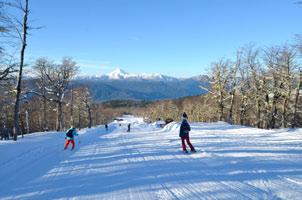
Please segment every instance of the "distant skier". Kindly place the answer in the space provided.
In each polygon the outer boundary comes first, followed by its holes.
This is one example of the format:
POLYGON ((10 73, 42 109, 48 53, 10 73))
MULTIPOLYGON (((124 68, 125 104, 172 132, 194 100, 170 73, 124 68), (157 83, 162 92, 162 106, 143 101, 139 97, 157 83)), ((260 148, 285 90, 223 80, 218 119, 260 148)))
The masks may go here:
POLYGON ((130 122, 128 125, 128 129, 127 132, 130 132, 131 126, 130 122))
POLYGON ((105 126, 106 132, 108 132, 108 125, 106 123, 105 126))
POLYGON ((185 139, 190 148, 192 153, 196 152, 195 148, 193 146, 190 141, 189 137, 189 133, 191 129, 189 124, 187 120, 188 120, 188 117, 186 113, 184 112, 182 116, 182 123, 181 123, 179 135, 181 138, 183 152, 188 153, 187 149, 186 151, 186 146, 185 141, 185 139))
POLYGON ((71 127, 66 133, 66 138, 65 136, 66 142, 65 140, 64 150, 66 150, 70 142, 72 145, 71 151, 72 150, 73 150, 75 146, 74 137, 74 136, 78 136, 76 129, 77 128, 71 127))

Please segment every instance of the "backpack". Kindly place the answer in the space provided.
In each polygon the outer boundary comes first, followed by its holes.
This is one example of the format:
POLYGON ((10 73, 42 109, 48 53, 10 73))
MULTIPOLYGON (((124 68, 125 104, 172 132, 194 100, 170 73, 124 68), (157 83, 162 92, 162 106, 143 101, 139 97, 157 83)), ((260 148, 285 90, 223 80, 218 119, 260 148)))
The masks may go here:
POLYGON ((66 137, 73 138, 73 133, 74 129, 69 129, 67 133, 66 132, 66 137))

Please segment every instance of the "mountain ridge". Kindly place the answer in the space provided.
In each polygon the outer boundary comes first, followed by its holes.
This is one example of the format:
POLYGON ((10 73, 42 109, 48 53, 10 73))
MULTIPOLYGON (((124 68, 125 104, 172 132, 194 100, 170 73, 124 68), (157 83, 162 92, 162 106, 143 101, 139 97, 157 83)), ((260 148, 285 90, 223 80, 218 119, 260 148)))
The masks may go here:
POLYGON ((153 73, 147 74, 149 73, 143 73, 139 74, 129 73, 122 69, 118 68, 117 68, 114 70, 106 74, 91 76, 79 76, 75 79, 91 79, 110 80, 142 80, 161 81, 173 81, 189 79, 196 78, 196 75, 195 77, 185 78, 178 78, 171 76, 165 75, 158 73, 153 73))
POLYGON ((209 85, 209 77, 205 75, 202 75, 189 78, 177 78, 160 74, 130 74, 119 68, 105 75, 91 77, 87 76, 77 77, 73 82, 74 85, 85 85, 89 87, 92 96, 95 101, 99 101, 101 102, 113 100, 155 100, 174 99, 183 97, 200 95, 206 93, 206 91, 200 88, 200 85, 207 86, 209 85))

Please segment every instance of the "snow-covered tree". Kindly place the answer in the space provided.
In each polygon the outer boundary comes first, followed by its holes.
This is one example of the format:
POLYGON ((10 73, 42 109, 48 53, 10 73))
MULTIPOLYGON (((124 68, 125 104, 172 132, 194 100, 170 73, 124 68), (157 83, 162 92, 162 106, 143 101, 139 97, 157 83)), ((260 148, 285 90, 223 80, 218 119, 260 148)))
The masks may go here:
POLYGON ((51 68, 46 75, 47 79, 48 84, 49 82, 50 91, 49 93, 53 95, 54 99, 52 99, 57 105, 56 112, 57 110, 56 129, 58 131, 62 130, 63 126, 62 127, 63 121, 63 110, 64 98, 68 90, 68 87, 72 79, 76 74, 78 70, 78 68, 75 61, 74 61, 70 58, 63 58, 61 64, 55 65, 51 68))
POLYGON ((52 98, 50 94, 54 92, 52 88, 50 88, 50 83, 48 78, 47 75, 52 73, 52 71, 54 67, 54 63, 45 58, 41 58, 37 59, 33 67, 34 73, 36 77, 37 78, 36 83, 38 90, 36 93, 40 97, 42 98, 42 115, 41 119, 43 126, 43 130, 45 131, 49 129, 48 124, 48 102, 51 101, 51 97, 52 98))
POLYGON ((252 94, 249 98, 251 98, 254 103, 255 108, 255 118, 254 116, 255 123, 258 128, 260 128, 261 122, 261 110, 263 98, 262 87, 263 89, 263 84, 261 81, 261 76, 263 72, 261 69, 261 66, 259 58, 259 49, 254 47, 255 46, 248 46, 245 48, 244 55, 244 62, 243 67, 246 67, 249 71, 249 75, 248 80, 249 78, 250 89, 249 93, 252 94))
POLYGON ((291 109, 292 94, 293 92, 295 79, 297 72, 298 66, 296 61, 297 55, 296 49, 288 45, 284 45, 281 51, 280 60, 281 75, 283 84, 281 89, 283 100, 282 107, 282 114, 281 125, 282 127, 286 127, 291 126, 291 124, 293 120, 289 119, 288 118, 289 114, 292 114, 291 109))
POLYGON ((230 101, 229 112, 227 121, 231 123, 235 122, 234 121, 233 116, 234 111, 234 107, 235 99, 237 94, 236 92, 238 91, 239 87, 240 80, 239 75, 239 69, 241 68, 242 62, 242 52, 240 49, 238 52, 237 50, 236 61, 232 63, 230 66, 228 78, 228 84, 227 88, 229 92, 230 97, 230 101))
POLYGON ((231 62, 228 60, 220 59, 219 61, 212 64, 212 70, 211 68, 212 74, 211 87, 210 92, 215 100, 218 106, 218 118, 221 122, 223 119, 226 105, 226 101, 228 96, 228 82, 231 80, 229 79, 230 73, 230 68, 231 62))

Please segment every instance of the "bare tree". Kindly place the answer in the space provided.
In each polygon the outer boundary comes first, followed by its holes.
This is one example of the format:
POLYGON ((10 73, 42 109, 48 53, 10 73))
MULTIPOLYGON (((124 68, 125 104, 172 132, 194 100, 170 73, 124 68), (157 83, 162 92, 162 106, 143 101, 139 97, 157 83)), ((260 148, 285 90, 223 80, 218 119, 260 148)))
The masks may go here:
POLYGON ((295 93, 293 105, 293 117, 291 125, 292 129, 293 128, 297 127, 299 125, 298 118, 299 120, 299 116, 298 112, 300 108, 300 114, 302 111, 301 102, 299 105, 300 97, 301 99, 302 83, 302 69, 300 69, 299 77, 297 83, 295 91, 295 93))
POLYGON ((256 112, 255 121, 256 119, 256 125, 259 129, 260 128, 261 122, 261 112, 262 92, 262 85, 260 81, 261 73, 261 69, 260 71, 261 66, 259 60, 259 49, 255 49, 252 45, 245 47, 244 56, 244 67, 248 68, 250 72, 250 81, 251 91, 249 91, 253 93, 253 98, 255 102, 256 112))
POLYGON ((271 78, 268 74, 267 72, 268 71, 262 70, 262 74, 261 78, 263 97, 264 105, 263 114, 264 118, 262 121, 262 127, 268 129, 270 128, 271 116, 271 100, 270 95, 271 97, 271 91, 270 86, 271 78))
POLYGON ((241 65, 239 69, 240 76, 239 80, 239 84, 238 91, 240 95, 239 110, 239 119, 240 125, 244 125, 246 121, 248 109, 249 109, 250 101, 251 101, 249 97, 250 95, 251 88, 250 71, 245 65, 241 65))
MULTIPOLYGON (((295 90, 294 103, 293 108, 294 106, 293 115, 292 128, 296 127, 298 126, 298 122, 299 114, 298 115, 299 108, 301 109, 300 112, 302 112, 302 108, 300 104, 299 106, 299 101, 301 97, 302 83, 302 67, 300 66, 299 70, 299 74, 296 87, 295 90)), ((302 35, 298 35, 297 37, 297 41, 295 46, 297 49, 299 53, 299 56, 302 57, 302 35)))
POLYGON ((57 106, 57 115, 56 126, 56 130, 59 131, 63 128, 62 123, 63 125, 63 110, 64 98, 66 93, 68 89, 69 84, 72 79, 76 74, 78 70, 78 68, 75 61, 74 61, 70 58, 63 58, 62 63, 54 66, 53 70, 51 70, 49 74, 46 74, 47 77, 54 96, 54 101, 56 102, 57 106))
POLYGON ((286 127, 291 126, 291 124, 292 120, 288 120, 287 117, 289 113, 290 108, 290 104, 293 88, 294 81, 296 72, 297 71, 296 54, 297 54, 296 49, 285 44, 281 52, 280 64, 281 70, 282 84, 283 82, 282 87, 281 89, 283 98, 282 111, 282 120, 281 118, 282 127, 286 127))
POLYGON ((70 109, 70 126, 74 126, 75 123, 74 118, 74 91, 73 86, 70 91, 70 96, 71 94, 70 101, 70 105, 69 103, 70 109))
POLYGON ((49 86, 49 82, 48 75, 51 74, 54 69, 54 64, 50 61, 49 61, 45 58, 39 58, 41 59, 37 59, 35 65, 32 67, 37 78, 37 79, 36 83, 38 88, 38 92, 34 93, 36 94, 42 98, 42 116, 44 117, 41 117, 43 129, 45 131, 49 130, 48 125, 48 119, 47 112, 48 114, 47 103, 52 100, 51 99, 50 92, 51 94, 52 90, 49 86))
POLYGON ((75 107, 72 109, 73 119, 72 125, 75 125, 75 121, 77 121, 76 125, 79 129, 83 127, 84 127, 84 122, 86 118, 85 115, 87 114, 86 110, 85 97, 86 96, 84 87, 78 87, 72 89, 72 107, 75 107))
POLYGON ((269 97, 271 100, 271 108, 270 127, 275 128, 280 126, 287 127, 287 118, 289 106, 290 101, 293 88, 294 70, 296 67, 295 60, 296 54, 293 48, 286 45, 283 48, 279 47, 272 47, 265 50, 265 56, 264 60, 267 67, 268 71, 267 75, 269 79, 269 97))
POLYGON ((8 15, 5 11, 5 9, 7 6, 5 2, 4 1, 0 1, 0 81, 5 81, 13 79, 12 74, 18 71, 16 69, 17 65, 13 60, 12 56, 9 56, 5 51, 5 45, 3 45, 12 39, 11 35, 12 29, 11 31, 12 22, 8 15))
POLYGON ((212 70, 212 71, 211 92, 216 100, 217 106, 218 104, 219 114, 218 118, 221 122, 222 121, 224 116, 224 111, 227 97, 228 87, 227 89, 227 84, 229 80, 229 75, 230 61, 222 59, 221 60, 215 63, 213 63, 212 70))
POLYGON ((19 121, 20 115, 19 117, 20 107, 20 102, 21 86, 23 74, 24 61, 25 55, 25 51, 27 44, 28 28, 29 30, 28 21, 29 9, 28 4, 28 0, 24 0, 24 3, 20 2, 19 2, 18 6, 16 3, 16 7, 23 13, 23 21, 19 24, 21 24, 21 30, 17 28, 17 31, 21 41, 20 58, 19 71, 17 79, 16 92, 15 108, 14 113, 14 138, 15 142, 17 140, 17 136, 21 131, 20 124, 19 126, 19 121))
POLYGON ((85 98, 84 100, 88 114, 88 119, 89 123, 88 124, 88 128, 91 128, 92 126, 92 119, 91 104, 91 98, 89 90, 90 89, 86 87, 85 92, 85 98))
POLYGON ((237 75, 242 63, 242 53, 241 51, 237 51, 236 61, 232 64, 232 68, 231 66, 230 69, 228 77, 228 88, 230 96, 230 106, 229 110, 228 121, 231 123, 233 123, 233 111, 235 98, 236 92, 239 86, 239 79, 237 75))
POLYGON ((1 38, 0 54, 2 54, 4 49, 3 44, 4 41, 2 41, 3 38, 7 38, 6 37, 9 32, 9 29, 8 29, 10 22, 10 21, 7 14, 5 12, 5 3, 4 1, 0 1, 0 40, 1 38))
POLYGON ((0 56, 0 82, 2 83, 13 79, 13 74, 17 72, 17 70, 15 69, 17 65, 16 63, 10 63, 12 62, 0 56))
POLYGON ((88 128, 91 128, 92 126, 92 119, 93 121, 92 112, 92 102, 90 93, 89 88, 88 86, 83 86, 81 87, 73 89, 75 90, 73 95, 72 96, 74 104, 76 104, 77 109, 78 113, 78 117, 79 121, 78 120, 79 128, 81 128, 84 124, 82 123, 83 119, 87 119, 88 120, 84 120, 88 122, 88 128))

